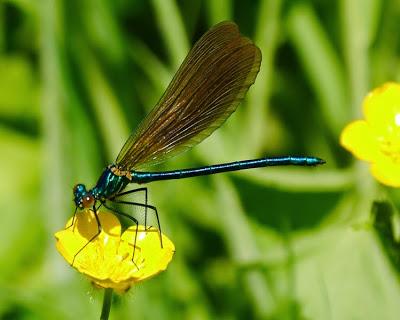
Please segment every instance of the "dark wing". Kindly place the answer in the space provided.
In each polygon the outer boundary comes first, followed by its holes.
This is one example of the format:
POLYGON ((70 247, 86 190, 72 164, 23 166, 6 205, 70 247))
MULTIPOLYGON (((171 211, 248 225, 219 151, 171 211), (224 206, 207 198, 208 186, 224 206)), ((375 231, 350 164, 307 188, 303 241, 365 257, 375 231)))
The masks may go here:
POLYGON ((226 120, 235 110, 238 105, 243 99, 248 89, 254 82, 260 67, 261 59, 261 52, 249 39, 240 35, 237 25, 231 22, 222 22, 213 27, 201 37, 191 50, 158 103, 142 122, 135 133, 130 136, 117 157, 116 164, 125 170, 137 169, 161 162, 179 153, 186 151, 206 138, 226 120))

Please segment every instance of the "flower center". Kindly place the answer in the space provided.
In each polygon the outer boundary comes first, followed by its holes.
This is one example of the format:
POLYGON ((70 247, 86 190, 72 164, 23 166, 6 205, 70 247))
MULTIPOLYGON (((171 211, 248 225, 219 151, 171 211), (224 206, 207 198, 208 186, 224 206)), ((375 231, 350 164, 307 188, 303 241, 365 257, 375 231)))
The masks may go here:
POLYGON ((380 149, 383 154, 391 158, 393 162, 397 163, 395 164, 400 164, 400 140, 399 138, 389 137, 391 138, 384 137, 386 138, 383 138, 380 145, 380 149))

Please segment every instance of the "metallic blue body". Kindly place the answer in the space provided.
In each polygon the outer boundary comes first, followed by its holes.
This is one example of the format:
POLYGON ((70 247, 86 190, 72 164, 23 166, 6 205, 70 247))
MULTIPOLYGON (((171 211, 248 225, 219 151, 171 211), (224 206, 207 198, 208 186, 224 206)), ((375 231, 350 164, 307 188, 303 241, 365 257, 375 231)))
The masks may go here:
POLYGON ((313 157, 303 157, 286 156, 282 157, 275 157, 250 160, 239 161, 221 164, 188 169, 159 172, 146 172, 132 171, 132 181, 139 184, 148 183, 153 181, 164 180, 179 179, 225 172, 262 167, 271 166, 296 165, 299 166, 314 166, 325 163, 325 161, 319 158, 313 157))
POLYGON ((102 202, 107 199, 110 199, 122 192, 129 183, 145 184, 153 181, 179 179, 213 174, 232 171, 262 167, 271 166, 294 165, 299 166, 314 166, 325 163, 324 160, 314 157, 301 157, 285 156, 283 157, 276 157, 239 161, 234 162, 188 169, 158 172, 151 172, 131 171, 129 176, 121 174, 123 171, 118 170, 116 165, 111 165, 105 169, 97 182, 95 187, 87 191, 85 185, 79 184, 74 188, 74 199, 76 206, 82 208, 93 205, 98 201, 102 202), (120 172, 119 176, 116 172, 120 172))
POLYGON ((90 192, 96 200, 101 200, 108 199, 114 196, 122 191, 127 185, 127 184, 131 182, 126 176, 119 176, 112 172, 111 168, 107 167, 103 172, 96 184, 96 185, 93 189, 89 190, 89 194, 90 192))
POLYGON ((96 184, 95 187, 87 191, 85 185, 81 184, 77 184, 74 188, 74 201, 77 207, 81 208, 81 209, 95 206, 97 201, 103 202, 107 199, 110 199, 122 191, 127 185, 131 181, 128 177, 121 175, 121 176, 114 173, 112 170, 115 166, 108 166, 103 172, 96 184))

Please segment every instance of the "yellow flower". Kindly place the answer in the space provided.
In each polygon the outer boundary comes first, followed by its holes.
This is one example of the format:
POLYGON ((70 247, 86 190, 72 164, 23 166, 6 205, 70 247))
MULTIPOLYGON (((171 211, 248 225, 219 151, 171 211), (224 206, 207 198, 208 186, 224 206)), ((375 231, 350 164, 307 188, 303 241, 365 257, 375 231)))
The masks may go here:
POLYGON ((357 120, 349 124, 343 131, 340 138, 340 143, 358 158, 370 162, 372 175, 379 181, 384 184, 395 187, 400 187, 400 84, 394 83, 387 83, 369 93, 364 100, 363 105, 363 112, 365 116, 365 120, 357 120))
POLYGON ((121 236, 121 224, 116 216, 108 212, 99 212, 98 214, 102 228, 101 233, 90 242, 88 242, 98 231, 97 223, 93 211, 88 210, 77 213, 72 226, 72 218, 66 223, 66 228, 56 233, 56 247, 65 260, 80 272, 90 278, 98 287, 111 288, 121 293, 127 291, 134 283, 139 282, 155 275, 166 269, 173 256, 175 249, 174 244, 162 233, 163 249, 160 244, 160 236, 158 230, 153 228, 146 230, 144 226, 139 225, 133 263, 132 257, 135 241, 136 226, 130 226, 121 236))

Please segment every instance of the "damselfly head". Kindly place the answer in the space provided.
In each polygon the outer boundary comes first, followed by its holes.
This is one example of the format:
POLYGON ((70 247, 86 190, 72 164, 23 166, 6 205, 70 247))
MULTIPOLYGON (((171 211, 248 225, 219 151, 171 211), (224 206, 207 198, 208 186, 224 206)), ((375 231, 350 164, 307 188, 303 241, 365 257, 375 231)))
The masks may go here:
POLYGON ((78 184, 74 186, 73 190, 74 196, 81 195, 87 192, 86 189, 85 185, 81 184, 78 184))
POLYGON ((74 199, 75 205, 81 209, 86 208, 93 206, 94 202, 94 198, 92 194, 86 190, 86 189, 85 185, 81 184, 77 184, 73 189, 74 199))

